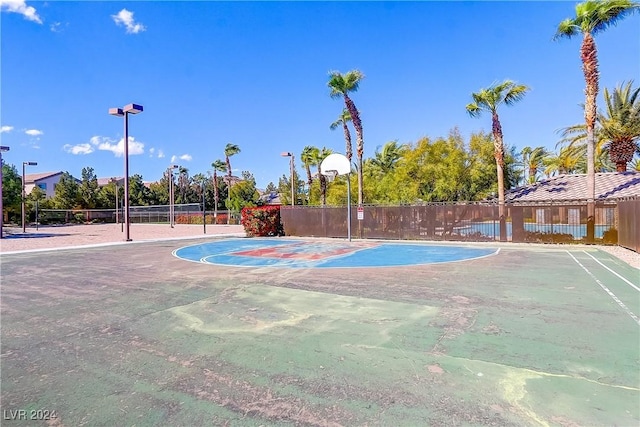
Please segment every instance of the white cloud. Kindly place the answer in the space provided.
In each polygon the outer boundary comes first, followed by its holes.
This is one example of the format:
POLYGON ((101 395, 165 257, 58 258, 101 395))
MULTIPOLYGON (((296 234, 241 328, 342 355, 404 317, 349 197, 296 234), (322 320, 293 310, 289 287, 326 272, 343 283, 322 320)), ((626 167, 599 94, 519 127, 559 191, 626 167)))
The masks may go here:
POLYGON ((165 156, 165 155, 163 151, 164 150, 158 150, 158 152, 157 157, 160 158, 164 158, 165 156))
MULTIPOLYGON (((116 142, 115 140, 105 137, 95 136, 90 139, 90 143, 98 148, 98 150, 109 151, 113 152, 116 157, 122 157, 124 153, 124 140, 123 138, 116 142)), ((129 136, 128 145, 128 149, 129 155, 138 155, 144 153, 144 142, 136 141, 134 137, 129 136)))
POLYGON ((5 125, 5 126, 0 127, 0 133, 6 133, 10 132, 15 128, 12 126, 5 125))
POLYGON ((126 27, 126 32, 130 34, 136 34, 143 31, 146 29, 144 25, 140 23, 136 23, 133 17, 134 13, 126 9, 122 9, 118 14, 111 16, 114 21, 118 26, 123 25, 126 27))
POLYGON ((35 8, 31 6, 27 6, 25 0, 0 0, 0 10, 14 13, 18 13, 24 16, 24 18, 33 22, 40 24, 42 24, 42 20, 37 13, 35 8))
POLYGON ((174 163, 178 160, 180 160, 187 161, 187 162, 192 160, 192 156, 188 154, 184 154, 179 156, 173 155, 170 160, 170 163, 174 163))
POLYGON ((75 145, 65 144, 63 147, 64 151, 71 154, 78 155, 85 155, 94 152, 94 148, 88 143, 82 143, 80 144, 75 145))
POLYGON ((39 136, 43 135, 43 131, 35 129, 28 129, 30 130, 26 130, 25 133, 26 134, 30 136, 39 136))
POLYGON ((60 22, 55 22, 50 25, 50 30, 57 33, 61 32, 65 29, 64 28, 68 26, 68 22, 63 28, 63 24, 60 22))

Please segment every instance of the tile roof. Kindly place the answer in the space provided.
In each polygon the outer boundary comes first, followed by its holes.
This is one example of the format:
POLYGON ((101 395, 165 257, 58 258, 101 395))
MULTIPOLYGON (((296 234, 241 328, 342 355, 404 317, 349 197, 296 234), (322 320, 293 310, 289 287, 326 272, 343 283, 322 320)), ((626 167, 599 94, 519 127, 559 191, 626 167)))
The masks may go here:
MULTIPOLYGON (((505 202, 534 202, 580 200, 587 200, 586 174, 568 174, 551 178, 526 186, 507 191, 505 195, 505 202)), ((596 173, 595 200, 604 200, 640 196, 640 172, 628 171, 622 172, 596 173)))

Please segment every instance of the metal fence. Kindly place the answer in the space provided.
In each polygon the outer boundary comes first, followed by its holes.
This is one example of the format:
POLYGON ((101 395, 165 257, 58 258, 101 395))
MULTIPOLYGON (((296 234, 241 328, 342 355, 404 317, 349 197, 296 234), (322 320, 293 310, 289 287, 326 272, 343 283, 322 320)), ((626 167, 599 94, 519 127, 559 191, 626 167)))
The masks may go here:
MULTIPOLYGON (((124 216, 123 209, 40 209, 37 214, 37 218, 32 218, 41 225, 54 224, 85 223, 119 223, 124 221, 124 216)), ((169 223, 170 205, 155 205, 153 206, 130 206, 129 211, 130 223, 169 223)), ((202 217, 201 204, 178 204, 174 205, 174 209, 176 221, 181 216, 185 216, 188 218, 197 216, 202 217)))
MULTIPOLYGON (((352 209, 351 219, 352 237, 357 238, 399 239, 414 240, 500 241, 500 224, 497 203, 473 203, 437 203, 401 206, 364 206, 362 219, 358 219, 357 209, 352 209)), ((523 204, 505 204, 506 240, 514 242, 539 242, 558 243, 585 242, 587 235, 587 202, 523 204)), ((347 237, 347 207, 297 207, 284 206, 280 209, 285 235, 328 237, 347 237)), ((611 244, 616 243, 617 210, 616 202, 597 202, 596 206, 595 225, 595 242, 611 244)))
POLYGON ((636 199, 623 200, 618 203, 618 225, 618 243, 619 245, 640 253, 640 198, 634 198, 636 199))

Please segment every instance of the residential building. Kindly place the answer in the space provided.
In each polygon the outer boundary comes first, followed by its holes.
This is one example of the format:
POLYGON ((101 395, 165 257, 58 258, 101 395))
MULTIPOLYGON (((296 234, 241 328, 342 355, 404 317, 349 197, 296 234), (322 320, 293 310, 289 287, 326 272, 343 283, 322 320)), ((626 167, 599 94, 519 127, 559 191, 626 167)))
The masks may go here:
POLYGON ((34 187, 38 187, 44 191, 47 198, 54 196, 55 186, 60 180, 63 173, 61 170, 57 172, 48 172, 29 174, 25 174, 25 194, 30 194, 34 187))

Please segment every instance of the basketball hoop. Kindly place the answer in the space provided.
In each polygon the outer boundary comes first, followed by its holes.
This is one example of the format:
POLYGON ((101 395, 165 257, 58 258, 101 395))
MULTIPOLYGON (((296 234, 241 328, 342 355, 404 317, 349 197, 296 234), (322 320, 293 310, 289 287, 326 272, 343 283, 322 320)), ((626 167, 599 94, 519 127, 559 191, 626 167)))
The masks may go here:
POLYGON ((335 153, 326 157, 322 162, 320 166, 321 174, 327 176, 330 183, 337 175, 347 175, 347 233, 349 242, 351 242, 351 216, 350 185, 350 179, 351 165, 349 160, 343 154, 335 153))

